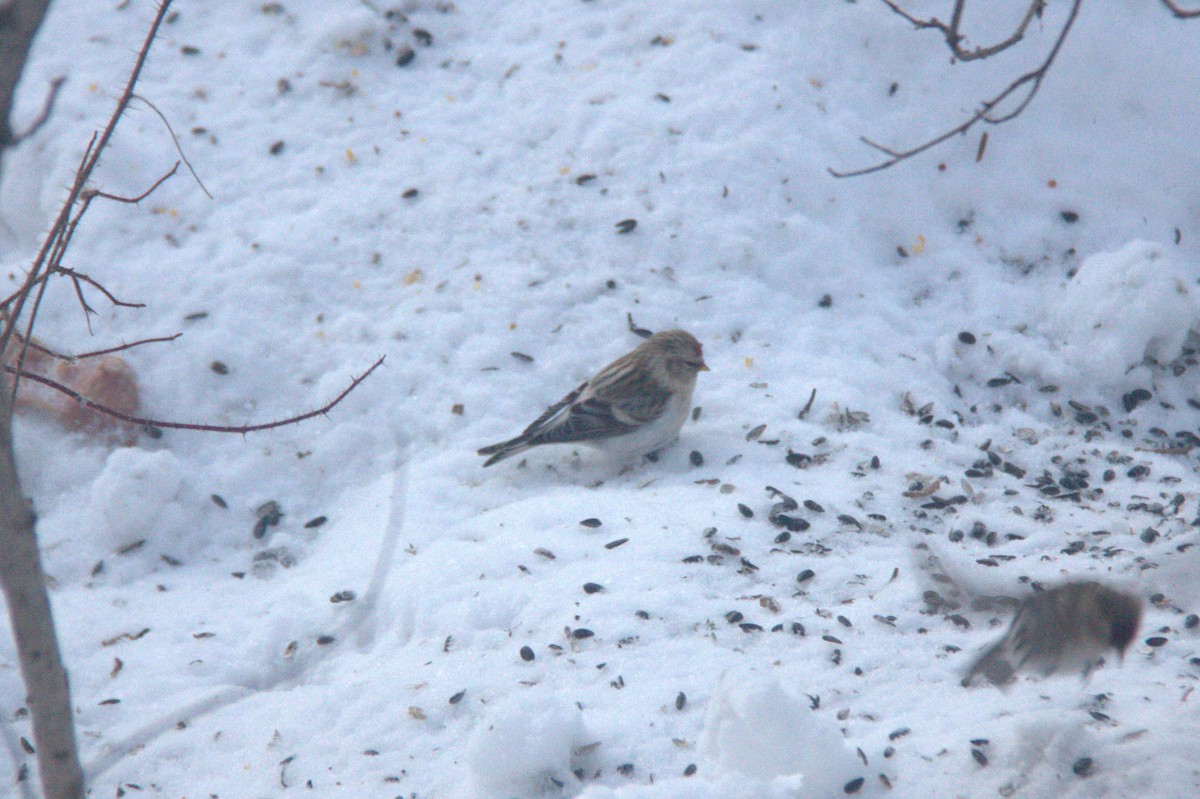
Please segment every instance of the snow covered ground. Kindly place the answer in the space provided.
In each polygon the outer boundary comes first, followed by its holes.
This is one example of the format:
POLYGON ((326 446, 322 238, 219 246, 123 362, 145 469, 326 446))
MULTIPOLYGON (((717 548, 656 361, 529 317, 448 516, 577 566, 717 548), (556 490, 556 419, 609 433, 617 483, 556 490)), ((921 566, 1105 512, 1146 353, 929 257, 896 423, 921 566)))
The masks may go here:
MULTIPOLYGON (((1159 4, 1090 0, 1037 99, 1016 122, 992 129, 981 161, 978 130, 881 174, 839 181, 825 170, 870 164, 861 134, 890 146, 910 146, 949 127, 1043 56, 1069 4, 1053 2, 1020 47, 982 63, 950 64, 944 44, 872 2, 558 0, 499 2, 342 2, 225 3, 177 0, 138 89, 171 123, 211 198, 181 173, 140 205, 96 204, 75 242, 70 264, 145 310, 113 309, 95 295, 91 336, 70 287, 58 284, 41 311, 40 337, 67 352, 182 331, 178 341, 130 351, 149 416, 229 425, 276 419, 326 403, 382 354, 387 363, 326 418, 247 437, 174 432, 119 447, 22 416, 17 453, 38 522, 93 796, 584 797, 591 799, 872 796, 1180 797, 1200 789, 1200 662, 1197 449, 1200 242, 1199 23, 1174 20, 1159 4), (687 328, 703 342, 709 366, 696 388, 697 417, 659 461, 625 471, 585 450, 547 448, 483 471, 475 449, 511 435, 598 368, 637 344, 625 315, 647 329, 687 328), (973 584, 1011 596, 1070 578, 1101 579, 1146 598, 1144 625, 1124 663, 1078 678, 1023 679, 1007 690, 959 687, 963 667, 1008 623, 1004 615, 929 606, 928 550, 973 584), (807 529, 790 532, 772 523, 772 488, 797 499, 807 529), (274 500, 283 519, 255 538, 256 508, 274 500)), ((28 263, 92 132, 104 123, 155 9, 150 2, 55 0, 37 43, 18 104, 17 127, 35 116, 50 78, 69 78, 48 125, 4 159, 0 189, 0 257, 12 276, 28 263)), ((98 174, 104 191, 139 194, 178 157, 158 116, 135 100, 98 174)), ((0 762, 0 796, 29 790, 28 720, 9 633, 0 629, 0 714, 9 758, 0 762)), ((1011 25, 1024 3, 974 3, 979 42, 1011 25)), ((913 11, 947 16, 949 3, 922 2, 913 11)))

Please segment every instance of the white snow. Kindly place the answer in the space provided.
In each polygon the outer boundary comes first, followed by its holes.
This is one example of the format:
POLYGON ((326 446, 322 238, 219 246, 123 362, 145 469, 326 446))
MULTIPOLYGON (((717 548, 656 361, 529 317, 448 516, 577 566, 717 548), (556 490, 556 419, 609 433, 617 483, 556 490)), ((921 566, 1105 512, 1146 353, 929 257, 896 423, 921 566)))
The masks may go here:
MULTIPOLYGON (((158 418, 239 425, 281 418, 325 404, 382 355, 387 362, 327 416, 243 438, 169 430, 126 449, 22 415, 15 442, 25 490, 33 501, 93 796, 578 797, 605 799, 856 796, 1189 796, 1198 790, 1200 638, 1197 568, 1197 295, 1200 272, 1200 107, 1200 22, 1174 20, 1160 4, 1089 0, 1037 98, 1015 122, 993 127, 981 161, 978 129, 883 173, 839 181, 825 170, 869 164, 860 135, 899 148, 942 132, 1043 57, 1067 8, 1053 2, 1017 49, 983 62, 950 64, 944 43, 874 3, 558 1, 519 3, 373 2, 222 3, 176 0, 137 90, 165 115, 212 200, 182 171, 140 204, 94 203, 72 246, 70 265, 145 309, 115 308, 90 290, 91 331, 68 282, 47 292, 37 333, 59 351, 80 352, 182 331, 180 339, 123 352, 141 380, 145 414, 158 418), (927 609, 921 547, 936 550, 965 579, 1017 596, 1032 582, 1101 578, 1147 598, 1145 624, 1126 658, 1090 678, 1022 679, 1008 691, 958 686, 963 666, 1006 627, 999 613, 927 609), (700 414, 658 461, 624 472, 588 449, 544 448, 484 470, 475 449, 516 434, 547 406, 637 343, 625 317, 653 330, 683 327, 702 340, 708 365, 694 394, 700 414), (795 498, 810 528, 781 535, 768 485, 795 498), (256 510, 271 500, 284 516, 256 539, 256 510)), ((36 117, 48 81, 68 76, 50 121, 0 164, 0 259, 13 277, 29 264, 93 131, 104 124, 155 9, 152 3, 54 2, 17 98, 16 128, 36 117)), ((158 115, 134 101, 95 179, 106 192, 137 195, 180 157, 158 115)), ((19 741, 32 736, 7 623, 0 625, 0 795, 29 791, 37 769, 19 741)), ((972 3, 971 41, 983 42, 1012 23, 1012 7, 972 3)), ((913 11, 946 16, 950 4, 920 3, 913 11)))

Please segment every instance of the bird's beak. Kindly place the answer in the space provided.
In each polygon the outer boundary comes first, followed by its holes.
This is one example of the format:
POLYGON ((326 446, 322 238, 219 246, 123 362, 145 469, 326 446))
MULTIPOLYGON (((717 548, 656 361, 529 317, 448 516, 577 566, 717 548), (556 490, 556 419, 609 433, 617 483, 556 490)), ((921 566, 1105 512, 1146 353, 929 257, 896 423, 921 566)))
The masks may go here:
POLYGON ((698 366, 698 371, 710 371, 710 368, 702 361, 699 367, 698 366))

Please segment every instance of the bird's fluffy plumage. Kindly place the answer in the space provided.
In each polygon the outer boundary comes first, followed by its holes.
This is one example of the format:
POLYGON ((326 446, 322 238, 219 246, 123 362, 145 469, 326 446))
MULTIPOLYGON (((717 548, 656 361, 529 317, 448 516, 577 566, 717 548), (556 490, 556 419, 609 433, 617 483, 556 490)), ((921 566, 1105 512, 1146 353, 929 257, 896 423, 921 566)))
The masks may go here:
POLYGON ((634 350, 609 364, 594 376, 549 408, 517 437, 478 450, 478 454, 488 456, 485 467, 533 447, 548 444, 583 443, 629 456, 654 452, 675 438, 687 417, 698 372, 707 370, 700 343, 684 330, 672 330, 654 334, 634 350))
POLYGON ((962 684, 969 685, 979 675, 997 685, 1010 682, 1018 670, 1028 666, 1046 676, 1065 670, 1078 670, 1085 676, 1103 660, 1103 654, 1114 648, 1122 658, 1141 624, 1142 602, 1138 597, 1111 589, 1098 582, 1069 582, 1034 595, 1024 600, 1004 637, 984 651, 965 673, 962 684))

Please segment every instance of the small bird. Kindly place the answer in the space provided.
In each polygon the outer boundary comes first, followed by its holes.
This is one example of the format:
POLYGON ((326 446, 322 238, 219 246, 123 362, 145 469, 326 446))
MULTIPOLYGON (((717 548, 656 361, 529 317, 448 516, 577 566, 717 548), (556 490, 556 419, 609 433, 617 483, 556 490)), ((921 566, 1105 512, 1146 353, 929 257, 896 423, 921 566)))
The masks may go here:
POLYGON ((583 443, 626 457, 652 453, 673 440, 678 434, 689 413, 698 372, 709 370, 704 361, 701 344, 688 331, 671 330, 654 334, 631 352, 614 361, 544 412, 517 437, 478 450, 479 455, 490 456, 483 466, 488 466, 541 444, 583 443))
POLYGON ((1023 601, 1005 636, 982 653, 965 673, 961 684, 967 687, 978 674, 997 686, 1007 683, 1014 678, 1016 671, 1028 665, 1048 676, 1062 670, 1080 670, 1085 678, 1103 659, 1103 654, 1111 647, 1123 658, 1139 627, 1142 613, 1142 601, 1138 597, 1111 589, 1096 581, 1067 583, 1031 596, 1023 601))

